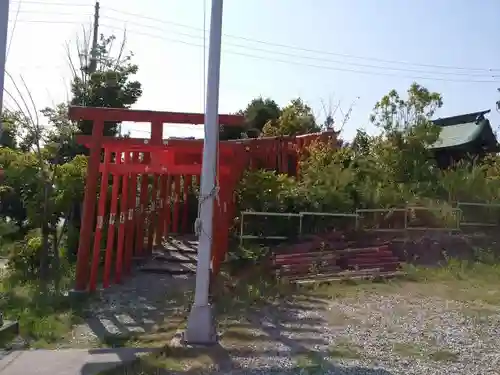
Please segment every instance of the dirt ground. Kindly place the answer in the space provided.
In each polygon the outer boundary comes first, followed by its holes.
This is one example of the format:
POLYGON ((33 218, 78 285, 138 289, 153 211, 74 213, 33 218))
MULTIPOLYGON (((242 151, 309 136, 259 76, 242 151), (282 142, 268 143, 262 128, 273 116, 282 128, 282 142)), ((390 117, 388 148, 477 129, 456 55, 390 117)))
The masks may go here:
MULTIPOLYGON (((479 269, 467 268, 460 263, 440 271, 414 270, 407 279, 381 283, 337 283, 310 289, 298 289, 262 282, 237 282, 233 289, 215 296, 220 341, 217 346, 208 348, 184 346, 172 331, 173 339, 157 353, 147 356, 127 369, 117 369, 113 374, 211 373, 300 374, 308 373, 329 374, 380 374, 387 375, 406 374, 498 374, 500 355, 497 350, 500 343, 500 293, 495 286, 500 280, 500 270, 495 266, 483 266, 479 269)), ((136 344, 144 346, 147 342, 144 337, 136 339, 136 344)), ((150 333, 151 342, 162 342, 150 333)), ((178 323, 177 332, 183 329, 183 323, 178 323)), ((166 321, 174 318, 165 316, 166 321)))

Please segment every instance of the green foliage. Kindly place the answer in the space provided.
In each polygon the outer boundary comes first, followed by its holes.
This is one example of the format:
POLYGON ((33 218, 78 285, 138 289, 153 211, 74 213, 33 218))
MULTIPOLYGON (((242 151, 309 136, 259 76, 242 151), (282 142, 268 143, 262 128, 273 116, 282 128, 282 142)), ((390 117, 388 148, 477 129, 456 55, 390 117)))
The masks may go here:
POLYGON ((5 147, 13 149, 17 147, 17 142, 16 138, 18 130, 18 114, 12 112, 8 110, 3 110, 2 117, 2 133, 0 137, 0 147, 5 147))
MULTIPOLYGON (((56 343, 60 344, 62 340, 66 339, 68 334, 71 330, 73 325, 81 322, 82 310, 80 304, 71 303, 67 296, 52 292, 46 293, 41 293, 36 281, 23 285, 19 285, 17 278, 4 278, 0 284, 0 292, 2 296, 0 299, 0 311, 4 312, 5 319, 18 320, 20 331, 24 339, 28 340, 31 348, 53 348, 56 343)), ((64 286, 68 287, 69 280, 64 279, 64 286)))
MULTIPOLYGON (((86 172, 87 160, 85 156, 78 156, 68 163, 50 168, 44 161, 42 165, 45 170, 50 172, 48 176, 44 176, 36 154, 7 149, 0 149, 0 167, 5 171, 3 180, 0 189, 1 197, 7 197, 2 202, 2 213, 5 220, 10 220, 24 229, 15 242, 9 245, 9 269, 18 272, 26 278, 31 278, 38 275, 42 242, 40 229, 45 225, 54 236, 49 240, 49 245, 59 242, 57 234, 61 219, 67 216, 74 203, 83 200, 84 180, 86 172), (50 190, 50 204, 47 205, 45 195, 47 178, 53 186, 50 190), (15 203, 18 207, 11 207, 15 203), (45 206, 45 210, 40 208, 45 206)), ((55 254, 51 253, 49 257, 50 260, 55 254)))
POLYGON ((269 120, 264 126, 262 130, 262 136, 273 136, 296 135, 311 133, 320 131, 320 128, 316 122, 316 120, 311 108, 307 105, 299 98, 290 101, 292 102, 282 110, 280 116, 276 119, 269 120))
POLYGON ((259 98, 253 99, 242 113, 245 117, 246 126, 250 129, 256 129, 262 131, 264 127, 269 121, 273 121, 278 119, 281 114, 281 110, 277 103, 273 100, 269 98, 264 99, 260 96, 259 98))
MULTIPOLYGON (((241 209, 261 211, 296 212, 300 211, 333 212, 352 212, 359 208, 381 208, 413 206, 426 207, 430 210, 415 210, 410 212, 408 219, 414 226, 451 227, 457 224, 457 214, 451 207, 456 201, 471 202, 500 202, 500 156, 493 155, 478 161, 460 163, 449 170, 439 170, 428 147, 439 138, 439 129, 429 119, 442 104, 441 95, 430 91, 417 84, 412 84, 405 98, 393 90, 375 105, 371 121, 380 129, 380 133, 373 136, 359 130, 353 141, 341 147, 331 144, 316 143, 311 145, 300 164, 300 180, 261 171, 249 172, 240 184, 241 209)), ((308 117, 310 110, 295 101, 291 106, 284 109, 279 119, 266 124, 263 134, 269 135, 296 134, 308 131, 299 130, 303 119, 308 117)), ((266 222, 267 228, 274 228, 281 219, 277 218, 272 222, 266 222)))
POLYGON ((301 195, 301 191, 294 178, 282 174, 278 175, 271 171, 266 171, 261 170, 254 172, 246 172, 241 181, 238 193, 238 201, 240 210, 248 210, 264 212, 290 212, 301 208, 302 204, 301 195))
POLYGON ((396 90, 392 90, 377 103, 371 116, 371 122, 388 133, 395 131, 406 131, 419 126, 428 124, 431 117, 434 115, 435 111, 443 105, 442 96, 438 93, 432 92, 416 83, 413 83, 408 90, 406 100, 402 98, 396 90))
POLYGON ((244 124, 240 127, 222 127, 219 136, 220 140, 227 140, 245 138, 257 138, 260 134, 265 124, 269 121, 278 119, 281 113, 281 109, 275 101, 269 98, 264 99, 260 97, 252 100, 244 110, 240 110, 237 114, 244 116, 244 124))
MULTIPOLYGON (((92 121, 81 121, 74 123, 68 119, 67 114, 69 105, 118 108, 129 108, 136 103, 142 94, 142 88, 140 82, 131 79, 138 72, 138 66, 132 63, 132 53, 126 54, 124 49, 125 45, 125 39, 118 54, 113 54, 113 44, 117 41, 115 36, 106 37, 101 35, 98 44, 98 63, 95 67, 95 71, 91 71, 88 63, 80 61, 81 66, 72 66, 74 76, 71 86, 72 99, 67 103, 61 103, 52 108, 46 108, 41 111, 47 118, 53 129, 46 134, 47 142, 47 150, 53 163, 63 163, 68 162, 78 154, 86 154, 87 150, 82 146, 76 144, 74 137, 77 133, 88 135, 92 134, 92 121)), ((119 123, 106 123, 104 129, 104 136, 118 136, 119 123)), ((76 46, 80 52, 82 46, 76 46)))
POLYGON ((8 255, 8 262, 7 266, 10 271, 22 280, 32 280, 38 276, 40 261, 40 255, 42 251, 42 238, 40 230, 36 229, 29 232, 23 240, 12 244, 10 247, 10 251, 8 255))

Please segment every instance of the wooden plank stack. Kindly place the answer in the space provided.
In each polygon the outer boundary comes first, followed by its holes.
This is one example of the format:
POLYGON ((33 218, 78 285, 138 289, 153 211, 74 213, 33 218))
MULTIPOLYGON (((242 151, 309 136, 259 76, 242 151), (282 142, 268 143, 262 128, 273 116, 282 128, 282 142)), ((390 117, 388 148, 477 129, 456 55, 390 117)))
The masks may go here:
POLYGON ((305 283, 322 282, 347 279, 358 279, 387 278, 402 275, 400 260, 392 252, 388 243, 374 244, 370 246, 359 246, 356 240, 350 240, 340 232, 333 232, 320 236, 310 237, 303 242, 278 248, 272 256, 272 265, 278 277, 296 283, 305 283))

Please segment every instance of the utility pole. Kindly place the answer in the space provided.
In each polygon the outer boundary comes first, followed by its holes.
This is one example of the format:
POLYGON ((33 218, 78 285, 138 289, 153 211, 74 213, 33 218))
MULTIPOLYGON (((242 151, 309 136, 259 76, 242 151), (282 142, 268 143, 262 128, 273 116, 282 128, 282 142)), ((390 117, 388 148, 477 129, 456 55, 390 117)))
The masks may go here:
POLYGON ((197 228, 199 239, 195 294, 194 302, 188 318, 188 323, 184 338, 187 343, 206 345, 215 344, 217 340, 213 311, 209 301, 210 268, 213 231, 212 221, 216 187, 217 158, 219 137, 219 121, 218 116, 220 72, 223 0, 212 0, 208 60, 208 72, 204 130, 204 141, 200 196, 200 212, 201 228, 197 228))
POLYGON ((0 137, 2 136, 3 130, 2 116, 3 112, 3 96, 5 80, 5 71, 6 61, 7 45, 8 23, 9 6, 10 0, 0 0, 0 137))
POLYGON ((93 31, 93 38, 92 45, 90 53, 91 54, 90 58, 90 62, 88 70, 89 74, 95 73, 97 69, 98 52, 97 47, 98 47, 99 25, 99 17, 100 6, 99 1, 96 1, 95 6, 94 14, 93 31))

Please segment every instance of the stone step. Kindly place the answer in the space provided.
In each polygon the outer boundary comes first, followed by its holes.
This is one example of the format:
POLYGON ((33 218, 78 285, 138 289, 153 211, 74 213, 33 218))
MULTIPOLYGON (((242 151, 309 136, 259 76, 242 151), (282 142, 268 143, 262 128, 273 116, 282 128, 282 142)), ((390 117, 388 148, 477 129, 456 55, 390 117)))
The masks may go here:
POLYGON ((156 273, 165 273, 173 275, 196 273, 196 263, 169 262, 159 262, 153 260, 140 267, 139 269, 141 272, 156 273))
POLYGON ((177 263, 181 262, 182 263, 197 263, 197 254, 192 252, 177 251, 173 250, 172 251, 166 250, 157 250, 153 252, 153 259, 159 261, 163 261, 177 263))

